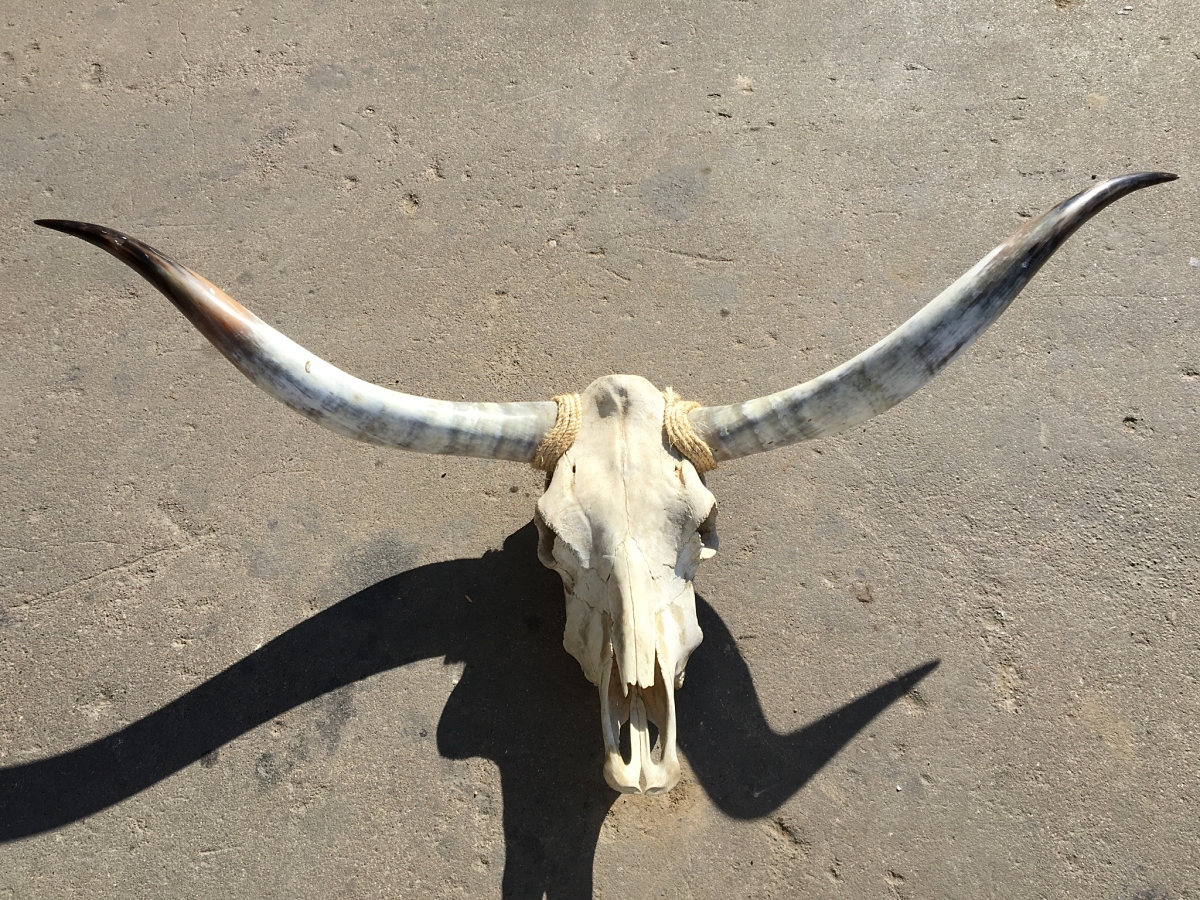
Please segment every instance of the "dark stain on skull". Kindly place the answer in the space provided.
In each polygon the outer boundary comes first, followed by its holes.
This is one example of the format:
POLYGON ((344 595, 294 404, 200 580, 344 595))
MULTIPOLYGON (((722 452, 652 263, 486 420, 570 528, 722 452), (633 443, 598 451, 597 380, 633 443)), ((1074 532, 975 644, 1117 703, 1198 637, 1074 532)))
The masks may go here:
POLYGON ((600 418, 608 418, 616 415, 627 416, 633 403, 626 385, 615 383, 607 386, 607 390, 597 392, 596 401, 596 409, 600 418))

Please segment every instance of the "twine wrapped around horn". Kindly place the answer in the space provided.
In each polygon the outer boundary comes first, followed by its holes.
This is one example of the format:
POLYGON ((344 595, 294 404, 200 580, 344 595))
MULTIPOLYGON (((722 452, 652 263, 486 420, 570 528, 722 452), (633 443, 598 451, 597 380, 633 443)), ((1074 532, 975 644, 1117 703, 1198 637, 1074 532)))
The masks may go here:
POLYGON ((672 388, 668 387, 663 393, 666 404, 664 412, 664 427, 671 445, 690 461, 700 474, 715 470, 717 463, 710 448, 699 436, 687 414, 702 406, 698 401, 686 401, 679 397, 672 388))
POLYGON ((569 393, 555 396, 551 399, 557 404, 557 417, 554 425, 538 446, 531 464, 533 468, 547 473, 552 472, 559 459, 573 444, 578 434, 582 419, 582 407, 581 398, 578 393, 569 393))

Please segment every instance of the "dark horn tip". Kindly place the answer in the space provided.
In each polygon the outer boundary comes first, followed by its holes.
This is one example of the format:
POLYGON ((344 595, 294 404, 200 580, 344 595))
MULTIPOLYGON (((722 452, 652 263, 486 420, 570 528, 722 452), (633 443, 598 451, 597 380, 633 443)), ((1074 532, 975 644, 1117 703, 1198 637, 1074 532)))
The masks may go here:
POLYGON ((1091 187, 1064 201, 1041 217, 1038 222, 1052 223, 1052 229, 1059 237, 1059 241, 1064 240, 1084 222, 1115 201, 1132 193, 1148 187, 1176 180, 1178 174, 1162 171, 1142 171, 1122 174, 1095 182, 1091 187))
POLYGON ((85 223, 77 222, 69 220, 49 219, 39 219, 34 221, 35 225, 66 233, 70 233, 86 226, 85 223))
POLYGON ((1114 181, 1124 181, 1135 185, 1139 188, 1176 180, 1180 177, 1175 173, 1159 171, 1129 173, 1123 176, 1118 176, 1114 181))
POLYGON ((46 228, 79 237, 94 243, 100 240, 111 241, 121 236, 119 233, 99 225, 70 220, 52 219, 37 219, 34 224, 46 228))
POLYGON ((130 254, 134 249, 150 255, 158 255, 154 250, 120 232, 100 225, 70 220, 50 219, 37 219, 33 224, 74 236, 116 255, 127 263, 131 263, 130 254))

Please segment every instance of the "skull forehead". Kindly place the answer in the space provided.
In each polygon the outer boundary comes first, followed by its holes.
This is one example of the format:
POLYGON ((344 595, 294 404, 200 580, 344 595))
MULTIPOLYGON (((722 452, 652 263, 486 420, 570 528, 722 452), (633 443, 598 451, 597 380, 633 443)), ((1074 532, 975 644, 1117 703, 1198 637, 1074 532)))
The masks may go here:
POLYGON ((575 550, 586 568, 631 537, 638 542, 641 553, 659 564, 673 565, 678 551, 710 513, 716 501, 687 461, 671 448, 663 432, 664 397, 648 379, 628 375, 613 375, 595 380, 582 395, 581 425, 574 443, 558 463, 549 487, 537 506, 541 519, 575 550))
POLYGON ((656 447, 666 450, 662 438, 662 425, 665 401, 661 392, 644 377, 629 375, 611 375, 595 380, 582 394, 582 421, 576 445, 583 449, 594 443, 621 440, 627 443, 631 442, 644 452, 652 451, 656 447))

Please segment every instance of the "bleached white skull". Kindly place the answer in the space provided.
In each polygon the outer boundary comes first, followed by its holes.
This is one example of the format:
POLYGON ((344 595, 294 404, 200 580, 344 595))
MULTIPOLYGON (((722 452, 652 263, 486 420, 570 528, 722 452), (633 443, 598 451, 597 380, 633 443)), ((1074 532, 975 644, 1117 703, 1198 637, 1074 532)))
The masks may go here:
POLYGON ((703 638, 696 619, 693 579, 699 562, 716 554, 716 502, 692 464, 668 443, 663 430, 665 396, 647 380, 636 376, 619 375, 598 379, 582 395, 579 435, 557 464, 535 516, 540 535, 539 559, 562 576, 568 602, 564 646, 580 663, 587 678, 599 687, 607 782, 618 790, 651 793, 667 791, 679 780, 674 690, 682 685, 687 659, 703 638), (623 723, 629 722, 630 759, 622 757, 620 736, 623 723), (652 746, 650 722, 657 728, 657 747, 652 746))
MULTIPOLYGON (((648 380, 616 374, 596 381, 581 396, 582 412, 574 442, 552 465, 551 481, 537 508, 541 560, 561 574, 568 599, 565 646, 600 690, 606 778, 613 787, 628 792, 663 793, 679 779, 674 693, 681 685, 688 657, 700 642, 692 581, 699 562, 716 552, 715 501, 692 465, 664 435, 665 398, 648 380), (621 754, 621 729, 629 722, 630 757, 621 754)), ((1133 191, 1175 178, 1166 172, 1129 174, 1097 184, 1026 224, 889 336, 843 365, 806 383, 739 404, 691 409, 686 415, 691 437, 718 463, 838 432, 882 412, 911 395, 945 367, 998 318, 1038 269, 1079 226, 1112 202, 1133 191)), ((209 282, 140 241, 101 226, 45 219, 40 224, 78 236, 112 253, 157 286, 228 359, 257 385, 303 415, 342 434, 377 444, 424 452, 534 462, 548 436, 560 434, 561 407, 556 402, 480 403, 445 402, 392 391, 349 376, 280 334, 209 282)))

